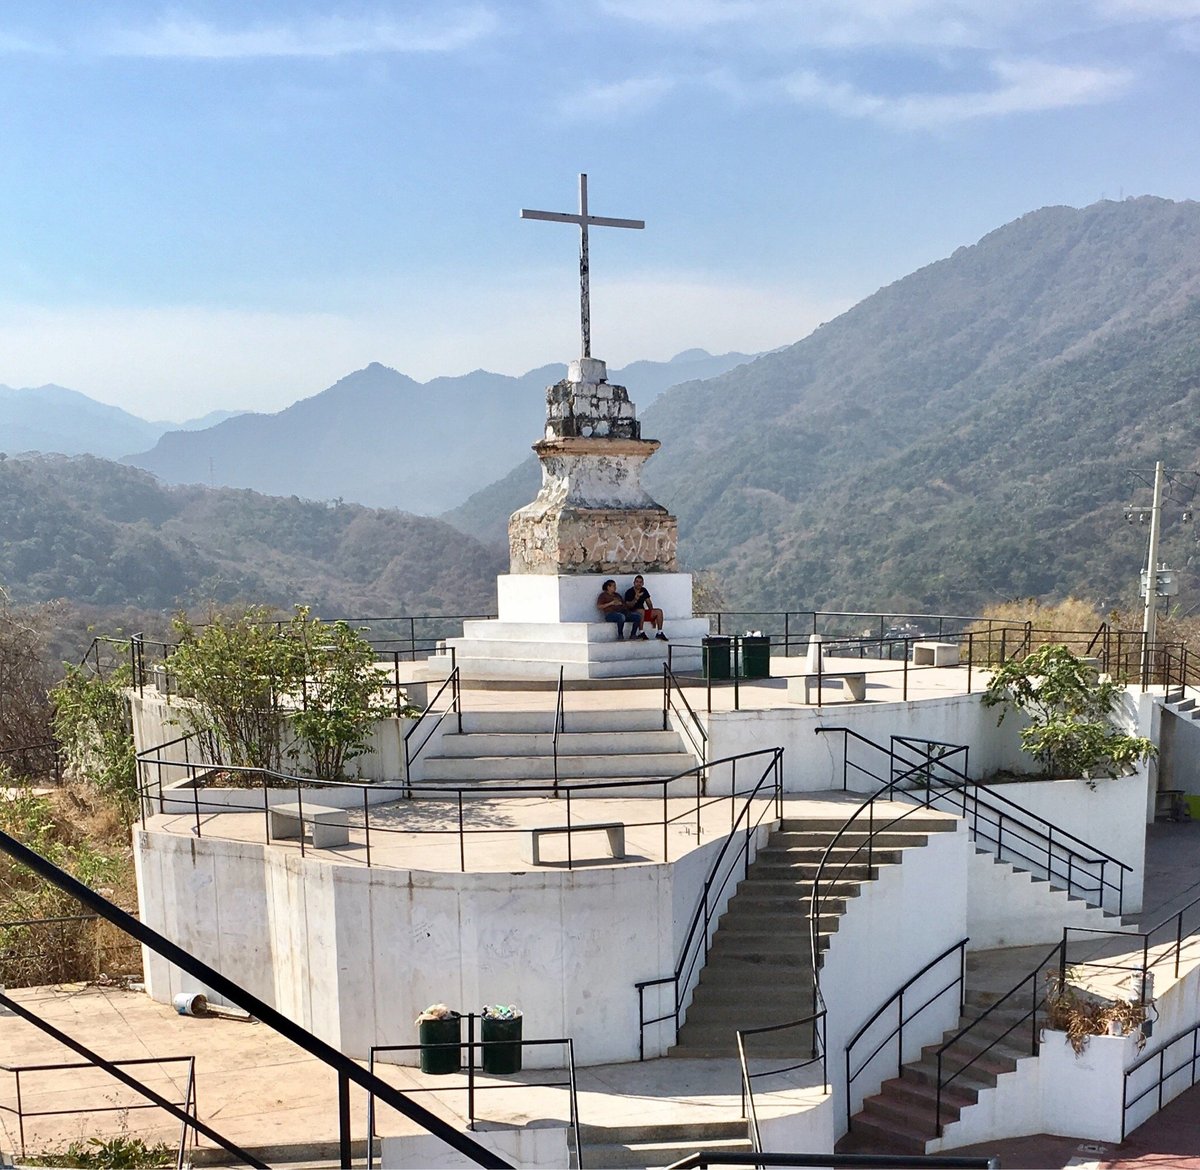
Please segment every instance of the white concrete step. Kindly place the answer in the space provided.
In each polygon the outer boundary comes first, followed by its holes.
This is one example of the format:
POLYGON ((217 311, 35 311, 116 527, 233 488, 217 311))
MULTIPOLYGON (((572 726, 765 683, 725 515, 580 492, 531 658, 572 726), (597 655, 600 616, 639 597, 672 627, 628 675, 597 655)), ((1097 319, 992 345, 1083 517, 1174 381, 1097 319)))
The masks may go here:
MULTIPOLYGON (((566 697, 565 722, 573 732, 597 732, 618 733, 662 730, 662 708, 642 708, 599 710, 570 710, 570 693, 566 697)), ((555 716, 555 711, 551 708, 521 712, 468 712, 463 714, 463 729, 465 733, 548 732, 552 730, 555 716)))
MULTIPOLYGON (((508 756, 426 756, 423 767, 424 781, 471 782, 477 780, 548 780, 555 776, 555 762, 552 756, 530 755, 508 756)), ((683 752, 589 754, 571 755, 560 752, 558 759, 558 776, 576 779, 663 776, 675 776, 696 766, 693 757, 683 752)))
MULTIPOLYGON (((681 751, 680 736, 674 730, 628 731, 589 731, 578 730, 560 732, 558 746, 560 758, 567 755, 621 755, 651 753, 677 753, 681 751)), ((445 757, 524 756, 552 756, 554 748, 554 737, 549 731, 533 732, 467 732, 446 734, 438 745, 438 755, 445 757)))

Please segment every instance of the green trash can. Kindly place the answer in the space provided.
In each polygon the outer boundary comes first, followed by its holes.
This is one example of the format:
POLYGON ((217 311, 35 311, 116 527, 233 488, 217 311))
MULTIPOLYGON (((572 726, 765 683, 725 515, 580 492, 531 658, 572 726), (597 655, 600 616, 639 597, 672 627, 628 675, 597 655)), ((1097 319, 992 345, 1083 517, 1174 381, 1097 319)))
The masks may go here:
POLYGON ((741 640, 742 654, 742 674, 744 678, 770 678, 770 637, 761 635, 743 636, 741 640))
POLYGON ((704 677, 711 679, 731 679, 731 638, 727 636, 709 636, 702 640, 704 677))
POLYGON ((509 1074, 522 1071, 522 1050, 521 1046, 523 1017, 519 1015, 514 1018, 506 1019, 483 1017, 481 1022, 482 1072, 490 1074, 509 1074))
POLYGON ((422 1019, 418 1022, 420 1049, 420 1071, 428 1075, 447 1075, 461 1071, 461 1018, 457 1013, 449 1017, 422 1019))

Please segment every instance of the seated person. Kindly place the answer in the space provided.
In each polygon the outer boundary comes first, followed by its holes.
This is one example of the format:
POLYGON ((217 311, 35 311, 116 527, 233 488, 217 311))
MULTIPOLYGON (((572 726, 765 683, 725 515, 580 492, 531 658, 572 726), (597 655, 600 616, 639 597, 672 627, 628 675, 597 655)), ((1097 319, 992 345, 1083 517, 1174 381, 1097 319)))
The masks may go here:
POLYGON ((631 623, 630 641, 637 637, 646 640, 646 635, 641 632, 642 618, 642 610, 629 611, 625 601, 617 591, 615 580, 609 579, 603 582, 602 590, 597 599, 596 606, 606 621, 616 623, 618 627, 617 640, 622 640, 624 636, 624 627, 627 620, 631 623))
POLYGON ((636 575, 632 587, 625 592, 624 599, 629 610, 641 612, 644 630, 645 626, 651 626, 657 630, 656 638, 660 640, 668 640, 663 631, 663 611, 652 606, 650 595, 645 588, 644 579, 641 575, 636 575))

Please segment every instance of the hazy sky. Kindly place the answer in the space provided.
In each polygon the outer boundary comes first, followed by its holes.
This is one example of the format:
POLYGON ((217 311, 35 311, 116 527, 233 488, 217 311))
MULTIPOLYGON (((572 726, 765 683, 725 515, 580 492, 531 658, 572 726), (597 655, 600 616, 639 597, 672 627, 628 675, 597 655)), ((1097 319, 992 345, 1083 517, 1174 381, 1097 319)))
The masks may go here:
POLYGON ((375 359, 421 379, 483 367, 513 373, 577 354, 576 229, 517 219, 520 207, 574 210, 578 171, 588 171, 592 214, 646 219, 646 232, 593 231, 593 352, 616 365, 691 348, 759 350, 791 342, 877 288, 1036 207, 1150 193, 1178 199, 1200 197, 1200 0, 472 0, 112 2, 0 0, 0 382, 16 386, 56 382, 150 417, 179 419, 217 408, 279 409, 375 359))

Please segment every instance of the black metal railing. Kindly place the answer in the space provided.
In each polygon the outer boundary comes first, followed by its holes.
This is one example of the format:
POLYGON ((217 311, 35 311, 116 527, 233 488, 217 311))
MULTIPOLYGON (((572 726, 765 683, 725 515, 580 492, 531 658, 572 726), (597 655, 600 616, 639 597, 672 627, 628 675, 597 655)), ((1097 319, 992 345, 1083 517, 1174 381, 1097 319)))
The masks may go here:
POLYGON ((1001 1043, 1008 1040, 1010 1048, 1020 1048, 1025 1026, 1029 1025, 1028 1040, 1028 1055, 1036 1055, 1039 1047, 1038 1011, 1044 1003, 1044 974, 1060 959, 1063 946, 1061 942, 1053 947, 1045 958, 1007 992, 981 1012, 979 1016, 938 1047, 936 1055, 935 1133, 940 1137, 943 1133, 942 1117, 944 1096, 947 1089, 1001 1043), (1019 1013, 1002 1031, 981 1041, 985 1024, 1015 1007, 1019 1013), (1029 1001, 1029 1009, 1019 1012, 1027 992, 1029 1001), (955 1060, 955 1049, 966 1058, 955 1060))
POLYGON ((747 1119, 753 1150, 762 1150, 761 1134, 754 1094, 754 1081, 791 1073, 819 1062, 821 1067, 823 1091, 828 1092, 826 1031, 827 1013, 823 1005, 815 1014, 797 1020, 750 1029, 737 1029, 736 1039, 741 1080, 741 1104, 742 1116, 747 1119), (778 1034, 787 1031, 808 1032, 809 1039, 806 1046, 810 1054, 808 1058, 781 1066, 751 1071, 746 1048, 749 1037, 778 1034))
POLYGON ((1171 1100, 1197 1083, 1197 1074, 1200 1069, 1200 1022, 1177 1033, 1154 1051, 1143 1055, 1125 1070, 1123 1082, 1121 1141, 1125 1140, 1130 1114, 1136 1105, 1152 1094, 1157 1095, 1152 1113, 1158 1112, 1171 1100), (1148 1068, 1157 1073, 1146 1086, 1131 1096, 1131 1082, 1142 1068, 1148 1068), (1180 1062, 1167 1069, 1168 1055, 1177 1047, 1183 1048, 1184 1056, 1177 1052, 1169 1058, 1180 1062), (1180 1076, 1187 1073, 1186 1083, 1180 1076))
MULTIPOLYGON (((89 1062, 69 1062, 59 1061, 50 1063, 0 1064, 0 1072, 13 1077, 13 1105, 0 1103, 0 1111, 16 1117, 18 1141, 16 1153, 23 1159, 27 1153, 26 1119, 118 1113, 122 1119, 130 1112, 161 1108, 156 1101, 146 1098, 145 1092, 138 1092, 141 1102, 135 1099, 116 1101, 109 1095, 103 1096, 104 1103, 92 1102, 81 1104, 78 1089, 71 1093, 72 1107, 31 1109, 26 1103, 30 1077, 47 1074, 49 1079, 58 1079, 63 1074, 94 1066, 89 1062)), ((185 1065, 184 1087, 180 1097, 172 1102, 190 1118, 181 1122, 176 1161, 177 1170, 183 1170, 190 1137, 194 1141, 195 1130, 190 1122, 195 1119, 195 1056, 174 1056, 125 1059, 110 1062, 113 1068, 123 1070, 135 1067, 185 1065)), ((176 1084, 178 1074, 168 1074, 166 1078, 172 1085, 176 1084)))
POLYGON ((691 746, 692 753, 702 764, 706 761, 708 753, 708 733, 688 700, 681 684, 668 663, 663 664, 663 731, 670 730, 671 716, 675 717, 677 727, 686 738, 691 746))
MULTIPOLYGON (((103 917, 131 937, 253 1017, 312 1056, 336 1074, 340 1165, 351 1165, 350 1084, 357 1084, 478 1165, 511 1170, 511 1164, 371 1073, 362 1066, 226 976, 144 924, 6 832, 0 831, 0 850, 103 917)), ((26 1010, 18 1003, 0 992, 0 1003, 59 1039, 90 1062, 104 1067, 103 1059, 26 1010)), ((193 1127, 251 1165, 265 1168, 265 1164, 242 1150, 237 1150, 213 1129, 197 1119, 193 1127)), ((129 1085, 129 1073, 107 1070, 129 1085)), ((157 1102, 179 1115, 174 1106, 160 1096, 157 1102)))
POLYGON ((957 1005, 960 1016, 965 1004, 965 978, 967 938, 963 938, 930 961, 901 985, 864 1023, 846 1045, 845 1056, 847 1133, 852 1129, 852 1086, 857 1079, 892 1042, 896 1042, 896 1076, 901 1076, 905 1060, 904 1029, 928 1008, 952 991, 958 990, 957 1005), (952 956, 956 958, 954 977, 946 984, 924 998, 917 1006, 906 1011, 905 995, 928 974, 952 956), (893 1006, 896 1010, 896 1024, 854 1068, 854 1050, 868 1034, 876 1022, 893 1006))
MULTIPOLYGON (((333 808, 344 810, 348 840, 336 847, 341 861, 358 860, 367 867, 390 864, 379 855, 379 845, 406 835, 456 838, 461 872, 467 870, 467 841, 555 828, 562 830, 570 843, 573 831, 585 829, 592 816, 578 812, 579 802, 639 797, 639 805, 656 809, 656 815, 631 820, 625 807, 625 829, 655 829, 661 836, 661 861, 671 861, 671 829, 683 825, 699 836, 706 810, 728 803, 730 832, 738 821, 738 801, 747 798, 738 775, 747 763, 783 750, 767 749, 730 756, 665 777, 641 777, 545 781, 410 782, 323 781, 262 769, 171 759, 188 737, 181 737, 138 756, 139 794, 143 828, 153 813, 189 815, 194 836, 221 836, 220 827, 206 827, 205 818, 223 814, 256 813, 262 817, 264 845, 276 838, 271 826, 273 806, 293 803, 303 831, 296 841, 302 857, 317 848, 306 840, 316 822, 333 808), (556 797, 561 819, 548 824, 542 808, 534 821, 498 824, 480 795, 495 799, 556 797), (416 798, 442 801, 456 810, 453 817, 427 824, 398 807, 416 798), (212 778, 233 782, 208 800, 203 795, 205 783, 212 778), (711 777, 729 773, 728 792, 709 793, 711 777)), ((568 851, 567 868, 578 864, 568 851)))
POLYGON ((1200 932, 1200 896, 1145 931, 1067 926, 1063 927, 1061 985, 1066 986, 1068 964, 1075 972, 1091 969, 1112 972, 1124 972, 1133 989, 1138 989, 1138 1003, 1146 1002, 1146 976, 1160 966, 1170 964, 1173 978, 1178 978, 1184 942, 1200 932), (1072 960, 1068 958, 1072 938, 1079 940, 1086 938, 1093 942, 1102 938, 1112 941, 1130 940, 1131 950, 1126 955, 1140 951, 1140 962, 1107 962, 1097 957, 1082 957, 1072 960))
POLYGON ((404 780, 411 781, 412 766, 429 744, 446 717, 454 716, 456 733, 462 734, 463 718, 460 675, 451 649, 451 672, 429 701, 425 709, 404 734, 404 780), (437 705, 444 700, 444 706, 437 705))
POLYGON ((49 737, 37 742, 0 749, 0 771, 18 780, 43 781, 49 780, 58 786, 62 781, 62 767, 61 744, 56 738, 49 737))
POLYGON ((96 914, 76 914, 30 919, 0 921, 0 987, 17 987, 71 982, 138 973, 141 969, 141 949, 114 932, 101 932, 103 920, 96 914))
MULTIPOLYGON (((474 1130, 481 1117, 477 1104, 477 1094, 485 1092, 556 1088, 566 1090, 568 1143, 575 1170, 582 1166, 577 1083, 573 1041, 569 1038, 501 1040, 476 1039, 476 1024, 482 1018, 476 1013, 460 1013, 460 1018, 468 1021, 468 1036, 464 1041, 428 1044, 376 1045, 370 1048, 368 1067, 373 1076, 381 1076, 378 1066, 391 1063, 377 1059, 388 1054, 413 1053, 431 1049, 439 1054, 457 1049, 465 1068, 465 1084, 408 1087, 404 1092, 409 1096, 435 1092, 444 1095, 453 1088, 466 1094, 468 1130, 474 1130), (498 1045, 508 1049, 517 1045, 523 1054, 528 1049, 561 1048, 564 1058, 563 1079, 548 1079, 524 1068, 519 1080, 480 1084, 478 1074, 486 1071, 483 1063, 489 1048, 498 1045)), ((378 1138, 375 1094, 368 1095, 367 1150, 367 1169, 373 1169, 373 1143, 378 1138)), ((488 1073, 490 1077, 504 1075, 488 1073)))
POLYGON ((782 819, 783 775, 783 748, 772 748, 715 761, 691 772, 711 774, 718 766, 735 760, 743 762, 769 757, 768 763, 751 786, 738 792, 736 766, 731 771, 730 823, 727 837, 709 869, 695 907, 673 973, 662 977, 637 982, 639 1030, 639 1060, 645 1060, 645 1035, 648 1027, 671 1020, 677 1033, 693 979, 706 961, 723 893, 736 872, 744 878, 750 864, 754 834, 765 821, 782 819), (652 1017, 646 1016, 646 993, 648 988, 670 987, 670 1009, 652 1017), (741 809, 735 812, 734 796, 742 797, 741 809))
POLYGON ((845 726, 818 727, 817 732, 843 734, 843 790, 848 792, 851 773, 884 786, 891 797, 914 801, 924 807, 949 812, 964 819, 976 843, 988 847, 999 859, 1020 862, 1071 894, 1120 914, 1123 910, 1125 875, 1132 867, 1041 816, 974 780, 951 762, 962 746, 895 735, 887 748, 845 726), (850 744, 874 753, 883 775, 851 756, 850 744))
POLYGON ((945 1155, 853 1154, 824 1154, 765 1152, 739 1153, 699 1151, 669 1165, 665 1170, 705 1170, 709 1167, 724 1166, 755 1167, 778 1167, 820 1170, 1000 1170, 1001 1164, 999 1157, 985 1157, 945 1155))
POLYGON ((560 778, 559 773, 559 739, 564 727, 564 718, 565 714, 564 695, 565 667, 560 665, 555 705, 555 711, 552 735, 552 746, 554 787, 557 792, 560 778))

